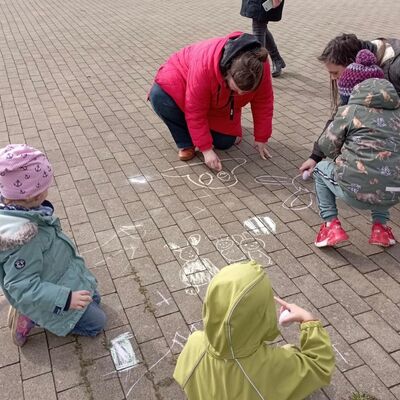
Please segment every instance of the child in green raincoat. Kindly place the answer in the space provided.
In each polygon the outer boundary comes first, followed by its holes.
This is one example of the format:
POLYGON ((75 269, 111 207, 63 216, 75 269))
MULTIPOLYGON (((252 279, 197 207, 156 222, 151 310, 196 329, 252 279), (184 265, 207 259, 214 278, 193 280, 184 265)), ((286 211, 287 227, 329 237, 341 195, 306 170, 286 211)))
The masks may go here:
POLYGON ((300 350, 290 347, 286 348, 270 346, 267 342, 275 340, 279 334, 274 298, 269 280, 261 266, 254 261, 243 263, 236 263, 223 268, 213 279, 209 285, 203 307, 204 331, 193 332, 178 359, 173 376, 184 390, 189 400, 208 400, 212 399, 225 400, 243 399, 250 400, 302 400, 317 389, 329 384, 334 367, 334 356, 328 334, 319 321, 315 320, 311 314, 294 304, 289 304, 278 298, 275 299, 281 306, 281 312, 286 310, 290 311, 284 322, 300 322, 300 350))

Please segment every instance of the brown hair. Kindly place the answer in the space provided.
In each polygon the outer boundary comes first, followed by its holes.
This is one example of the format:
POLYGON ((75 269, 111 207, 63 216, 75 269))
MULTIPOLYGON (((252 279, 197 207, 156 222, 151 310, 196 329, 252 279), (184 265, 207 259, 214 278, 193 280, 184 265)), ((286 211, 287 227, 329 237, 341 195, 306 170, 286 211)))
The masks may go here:
MULTIPOLYGON (((342 34, 329 41, 322 53, 318 58, 318 60, 324 63, 331 63, 337 65, 347 66, 354 62, 357 54, 363 47, 363 41, 357 38, 356 34, 342 34)), ((336 80, 331 80, 330 96, 331 104, 331 113, 335 114, 339 105, 339 100, 337 84, 336 80)))
POLYGON ((337 65, 347 66, 353 62, 354 62, 357 54, 363 47, 363 41, 357 38, 356 34, 342 34, 330 40, 320 56, 318 58, 319 61, 326 63, 331 63, 337 65))
POLYGON ((233 60, 228 72, 232 77, 235 83, 240 90, 247 91, 255 90, 258 86, 262 79, 264 67, 264 63, 268 57, 268 53, 264 46, 256 49, 244 52, 233 60))

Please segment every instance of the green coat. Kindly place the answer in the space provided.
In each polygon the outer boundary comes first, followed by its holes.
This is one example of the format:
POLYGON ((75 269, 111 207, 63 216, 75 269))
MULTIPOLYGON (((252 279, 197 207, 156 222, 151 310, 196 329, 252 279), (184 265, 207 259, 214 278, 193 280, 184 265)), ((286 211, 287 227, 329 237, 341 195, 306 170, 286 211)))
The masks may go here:
POLYGON ((184 390, 189 400, 302 400, 312 392, 325 385, 329 384, 334 367, 334 357, 328 334, 319 321, 308 322, 301 325, 300 338, 300 350, 271 346, 265 342, 275 340, 279 334, 276 315, 276 308, 270 283, 262 268, 254 261, 249 262, 233 264, 222 269, 210 283, 203 306, 203 318, 205 330, 191 334, 177 362, 174 377, 184 390))
POLYGON ((72 330, 85 310, 74 310, 64 311, 70 291, 88 290, 93 293, 96 287, 96 279, 86 268, 83 258, 77 254, 74 244, 61 230, 59 219, 53 216, 44 216, 34 212, 0 210, 0 281, 1 287, 10 304, 44 328, 59 336, 65 336, 72 330))
POLYGON ((400 192, 391 191, 387 188, 400 188, 400 99, 394 87, 389 81, 382 79, 368 79, 355 87, 350 97, 348 105, 340 107, 333 121, 317 142, 325 155, 335 160, 336 166, 336 180, 348 197, 364 202, 377 205, 379 207, 388 208, 398 203, 400 192))

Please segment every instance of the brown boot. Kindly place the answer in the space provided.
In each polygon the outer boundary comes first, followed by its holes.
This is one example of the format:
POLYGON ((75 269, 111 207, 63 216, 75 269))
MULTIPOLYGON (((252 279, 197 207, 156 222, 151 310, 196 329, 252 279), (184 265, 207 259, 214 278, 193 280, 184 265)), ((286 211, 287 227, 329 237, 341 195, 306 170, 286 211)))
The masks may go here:
POLYGON ((188 147, 190 148, 179 149, 178 155, 180 160, 183 161, 188 161, 194 158, 196 154, 195 152, 195 148, 193 147, 188 147))

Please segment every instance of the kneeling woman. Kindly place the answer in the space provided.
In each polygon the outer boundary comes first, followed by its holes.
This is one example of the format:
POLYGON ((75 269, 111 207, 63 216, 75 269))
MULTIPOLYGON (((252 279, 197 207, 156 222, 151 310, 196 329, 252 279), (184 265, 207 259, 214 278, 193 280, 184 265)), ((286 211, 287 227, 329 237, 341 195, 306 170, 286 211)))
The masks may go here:
POLYGON ((183 162, 192 159, 195 155, 195 146, 203 153, 206 165, 217 171, 222 170, 222 164, 214 149, 226 150, 235 144, 237 138, 242 137, 241 116, 241 109, 250 102, 253 116, 255 144, 262 159, 270 156, 266 144, 272 132, 273 96, 270 69, 267 57, 268 53, 252 35, 237 32, 224 37, 214 38, 190 45, 173 54, 157 72, 149 97, 151 103, 155 111, 168 127, 179 150, 179 157, 183 162))

